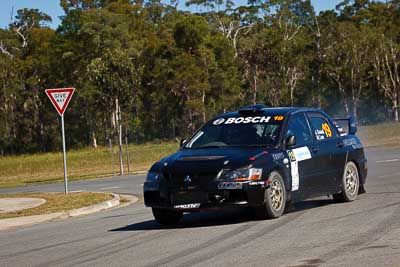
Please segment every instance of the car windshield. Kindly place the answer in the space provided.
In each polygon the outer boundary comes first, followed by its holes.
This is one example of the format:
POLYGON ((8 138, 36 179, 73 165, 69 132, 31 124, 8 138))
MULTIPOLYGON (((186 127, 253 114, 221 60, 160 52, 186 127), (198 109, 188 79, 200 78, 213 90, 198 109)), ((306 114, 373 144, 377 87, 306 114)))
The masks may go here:
POLYGON ((285 117, 281 116, 256 116, 254 117, 235 117, 214 119, 203 126, 184 146, 184 148, 189 149, 210 148, 236 146, 242 147, 275 146, 278 141, 282 123, 285 117))

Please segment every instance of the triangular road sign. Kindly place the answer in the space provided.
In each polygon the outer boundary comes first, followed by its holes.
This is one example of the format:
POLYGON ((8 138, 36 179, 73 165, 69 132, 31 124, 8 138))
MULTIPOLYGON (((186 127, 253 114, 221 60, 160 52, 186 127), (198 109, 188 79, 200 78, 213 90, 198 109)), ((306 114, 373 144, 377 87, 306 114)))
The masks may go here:
POLYGON ((74 88, 61 88, 59 89, 46 89, 45 91, 47 95, 53 104, 60 116, 64 116, 63 115, 70 101, 75 90, 74 88))

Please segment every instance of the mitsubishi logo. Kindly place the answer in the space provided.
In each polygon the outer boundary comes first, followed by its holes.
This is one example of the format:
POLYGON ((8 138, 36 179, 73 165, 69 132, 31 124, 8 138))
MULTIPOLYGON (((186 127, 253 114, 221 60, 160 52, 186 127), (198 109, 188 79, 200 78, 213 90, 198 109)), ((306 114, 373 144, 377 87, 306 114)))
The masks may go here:
POLYGON ((184 177, 184 182, 187 183, 191 183, 192 181, 190 175, 186 175, 185 179, 184 177))

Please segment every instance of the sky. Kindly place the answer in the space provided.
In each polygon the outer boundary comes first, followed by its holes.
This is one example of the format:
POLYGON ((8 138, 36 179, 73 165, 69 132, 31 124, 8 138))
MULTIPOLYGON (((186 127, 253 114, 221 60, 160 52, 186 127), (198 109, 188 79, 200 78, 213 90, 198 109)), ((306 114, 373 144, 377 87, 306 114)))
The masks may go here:
MULTIPOLYGON (((52 17, 52 23, 49 25, 53 28, 57 28, 60 23, 59 16, 63 16, 63 11, 59 4, 60 0, 0 0, 0 28, 7 28, 7 27, 11 20, 11 16, 13 9, 15 17, 16 10, 24 8, 36 8, 52 17)), ((336 5, 343 0, 311 0, 318 14, 320 10, 334 9, 336 5)), ((239 0, 235 1, 236 7, 247 3, 247 0, 239 0)), ((180 1, 180 7, 185 8, 184 1, 180 1)))

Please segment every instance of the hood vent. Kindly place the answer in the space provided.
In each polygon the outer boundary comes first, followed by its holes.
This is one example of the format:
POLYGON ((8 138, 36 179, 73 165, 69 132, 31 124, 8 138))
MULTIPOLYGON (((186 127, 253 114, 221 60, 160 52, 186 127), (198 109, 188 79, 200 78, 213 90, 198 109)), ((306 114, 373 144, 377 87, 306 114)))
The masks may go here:
POLYGON ((182 157, 177 160, 178 161, 188 161, 186 162, 195 161, 202 161, 217 160, 225 158, 227 156, 188 156, 186 157, 182 157))

